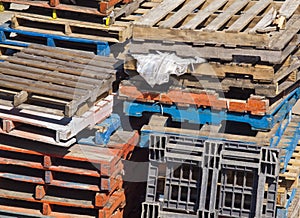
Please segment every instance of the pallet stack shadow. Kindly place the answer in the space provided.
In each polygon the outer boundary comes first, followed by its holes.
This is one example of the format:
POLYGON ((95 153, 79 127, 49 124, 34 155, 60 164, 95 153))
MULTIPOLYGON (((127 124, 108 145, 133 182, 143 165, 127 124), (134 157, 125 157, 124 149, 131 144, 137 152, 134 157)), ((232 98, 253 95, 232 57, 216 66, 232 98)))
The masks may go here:
MULTIPOLYGON (((51 19, 51 7, 46 7, 47 3, 40 1, 9 1, 8 2, 29 4, 31 7, 26 10, 21 11, 10 9, 14 14, 11 21, 0 26, 1 44, 26 47, 32 42, 46 45, 54 47, 58 47, 71 48, 79 50, 91 51, 99 55, 110 56, 110 46, 116 43, 123 43, 132 37, 132 21, 138 20, 141 16, 149 11, 159 3, 145 0, 123 1, 128 3, 115 7, 109 11, 110 22, 106 23, 105 19, 108 19, 107 14, 90 13, 88 9, 79 10, 82 7, 75 5, 70 7, 80 8, 77 10, 73 10, 69 11, 62 6, 55 14, 58 18, 56 19, 51 19), (38 8, 34 7, 37 3, 42 5, 38 8)), ((119 1, 100 1, 106 4, 121 2, 119 1)), ((115 50, 121 49, 117 47, 115 50)))
MULTIPOLYGON (((12 56, 1 57, 6 60, 1 62, 0 83, 0 125, 0 179, 0 214, 20 213, 16 215, 63 217, 106 217, 122 218, 125 201, 125 196, 122 187, 123 164, 121 159, 127 157, 138 141, 138 136, 136 132, 125 132, 119 129, 111 137, 107 134, 105 146, 89 145, 85 143, 77 144, 78 138, 86 128, 98 127, 97 131, 100 135, 99 124, 107 120, 106 118, 112 116, 113 98, 111 91, 116 72, 113 65, 117 62, 114 58, 97 56, 93 54, 72 51, 33 44, 12 56)), ((104 136, 107 129, 102 128, 104 136)))
POLYGON ((188 1, 182 0, 173 1, 165 0, 133 25, 133 40, 129 46, 125 68, 130 80, 121 82, 118 97, 123 100, 124 112, 128 116, 141 117, 147 113, 162 113, 168 116, 182 128, 172 128, 160 118, 151 120, 148 126, 143 127, 140 146, 149 147, 150 164, 146 200, 143 206, 142 218, 163 217, 176 217, 182 215, 189 217, 286 217, 294 212, 292 208, 297 208, 299 200, 296 195, 299 173, 294 160, 299 137, 299 116, 290 112, 300 96, 299 79, 300 56, 299 51, 299 34, 300 26, 299 1, 294 0, 280 1, 271 1, 267 0, 257 1, 246 0, 240 1, 188 1), (182 76, 171 75, 169 83, 151 88, 136 71, 143 60, 154 54, 160 55, 156 51, 175 54, 182 59, 198 57, 206 59, 206 63, 190 66, 182 76))

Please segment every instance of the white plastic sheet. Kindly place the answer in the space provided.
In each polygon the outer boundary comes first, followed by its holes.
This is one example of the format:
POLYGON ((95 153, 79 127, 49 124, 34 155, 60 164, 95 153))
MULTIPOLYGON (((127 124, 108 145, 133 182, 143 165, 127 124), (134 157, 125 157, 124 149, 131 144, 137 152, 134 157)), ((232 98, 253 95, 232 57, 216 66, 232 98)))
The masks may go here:
POLYGON ((198 57, 192 58, 180 58, 175 54, 171 53, 167 53, 157 52, 157 54, 153 54, 141 55, 135 54, 131 55, 137 60, 137 71, 146 81, 152 88, 155 84, 160 85, 168 82, 170 75, 174 74, 179 76, 187 72, 189 65, 198 64, 206 62, 206 60, 202 58, 198 57))

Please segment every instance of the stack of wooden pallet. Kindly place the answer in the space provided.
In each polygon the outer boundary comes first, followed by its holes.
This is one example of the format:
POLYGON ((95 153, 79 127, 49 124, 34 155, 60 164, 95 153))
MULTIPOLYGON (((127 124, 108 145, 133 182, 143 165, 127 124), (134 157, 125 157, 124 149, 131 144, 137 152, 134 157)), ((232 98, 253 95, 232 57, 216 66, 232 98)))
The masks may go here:
POLYGON ((112 10, 110 6, 109 12, 102 13, 95 9, 83 8, 77 5, 66 5, 62 4, 52 7, 45 1, 19 0, 14 1, 8 0, 8 2, 28 4, 32 6, 40 6, 40 8, 30 8, 22 11, 12 10, 14 14, 9 23, 0 25, 1 43, 12 45, 25 46, 32 42, 54 46, 77 49, 88 51, 93 51, 95 54, 108 56, 110 53, 109 43, 122 43, 131 38, 132 34, 132 21, 138 20, 141 16, 145 14, 160 2, 155 2, 143 0, 136 0, 132 1, 128 0, 117 0, 101 1, 99 5, 113 5, 119 2, 127 2, 120 7, 116 7, 112 10), (50 10, 58 9, 55 13, 50 10), (52 17, 56 19, 51 19, 51 12, 52 17), (10 37, 11 32, 13 36, 10 37))
POLYGON ((24 215, 31 216, 40 215, 47 215, 51 217, 77 217, 122 218, 123 210, 125 203, 125 195, 122 186, 123 164, 121 160, 125 153, 131 152, 138 141, 138 136, 137 132, 131 132, 117 131, 112 136, 106 147, 76 144, 67 149, 63 149, 43 143, 38 143, 27 140, 15 138, 8 136, 0 137, 0 163, 1 171, 0 175, 1 179, 0 190, 0 212, 18 212, 24 215))
POLYGON ((4 214, 19 213, 23 216, 80 217, 121 218, 125 204, 125 195, 123 186, 123 173, 124 169, 122 159, 128 159, 139 139, 138 133, 119 130, 120 122, 118 116, 112 115, 113 99, 111 92, 116 72, 113 66, 116 62, 115 58, 97 56, 93 54, 32 44, 29 48, 24 48, 10 56, 2 56, 0 75, 0 167, 0 216, 4 214), (97 131, 97 144, 78 143, 85 131, 89 131, 94 127, 97 131))
POLYGON ((192 104, 201 106, 238 112, 249 112, 255 114, 264 114, 271 105, 298 86, 300 61, 299 44, 299 26, 300 18, 298 1, 273 1, 269 0, 255 1, 248 0, 242 1, 189 1, 179 0, 177 1, 165 1, 134 24, 133 33, 133 40, 130 46, 125 67, 128 73, 132 75, 130 82, 124 82, 121 86, 121 94, 138 100, 153 101, 164 103, 192 104), (136 71, 138 62, 132 56, 145 55, 158 52, 156 51, 173 53, 182 58, 200 57, 206 59, 206 63, 191 65, 183 76, 171 76, 169 86, 151 89, 143 84, 137 75, 136 71))
POLYGON ((123 100, 124 112, 128 116, 142 117, 148 113, 161 113, 170 118, 158 117, 151 119, 149 125, 142 127, 140 147, 149 147, 149 156, 150 164, 147 184, 146 199, 143 205, 142 218, 159 217, 173 217, 183 215, 187 217, 254 217, 258 216, 275 217, 285 217, 294 208, 298 207, 297 190, 299 175, 294 158, 299 138, 299 115, 291 115, 292 108, 299 99, 300 59, 299 42, 300 20, 299 1, 295 0, 278 1, 274 0, 235 0, 231 1, 197 0, 166 0, 133 24, 133 40, 129 46, 124 68, 130 79, 121 82, 118 97, 123 100), (164 68, 164 60, 158 60, 158 55, 170 53, 183 61, 197 57, 204 59, 204 63, 190 64, 181 75, 170 75, 169 82, 155 85, 143 77, 153 71, 153 75, 164 68), (161 66, 149 61, 155 55, 161 66), (151 64, 142 66, 146 59, 151 64))
POLYGON ((12 56, 2 57, 6 60, 1 63, 0 78, 1 76, 0 86, 1 108, 0 117, 2 124, 0 130, 1 134, 7 134, 15 136, 44 142, 61 146, 69 146, 74 143, 76 134, 88 126, 92 126, 111 115, 113 103, 113 96, 110 94, 115 77, 116 72, 113 67, 115 59, 107 57, 102 57, 91 54, 69 51, 64 49, 52 48, 45 46, 33 45, 16 53, 12 56))

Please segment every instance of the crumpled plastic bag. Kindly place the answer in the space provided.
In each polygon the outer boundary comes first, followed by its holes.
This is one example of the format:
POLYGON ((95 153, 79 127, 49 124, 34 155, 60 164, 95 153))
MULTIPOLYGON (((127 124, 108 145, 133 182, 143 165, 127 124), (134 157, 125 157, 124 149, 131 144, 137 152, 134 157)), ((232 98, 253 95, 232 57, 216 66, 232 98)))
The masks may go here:
POLYGON ((174 74, 178 76, 182 75, 186 73, 189 65, 198 64, 206 62, 206 60, 202 58, 198 57, 192 58, 181 58, 177 56, 177 55, 173 53, 169 53, 157 52, 157 54, 148 54, 144 55, 140 54, 135 54, 131 55, 137 60, 137 71, 146 81, 152 88, 156 85, 160 85, 168 82, 170 75, 174 74))

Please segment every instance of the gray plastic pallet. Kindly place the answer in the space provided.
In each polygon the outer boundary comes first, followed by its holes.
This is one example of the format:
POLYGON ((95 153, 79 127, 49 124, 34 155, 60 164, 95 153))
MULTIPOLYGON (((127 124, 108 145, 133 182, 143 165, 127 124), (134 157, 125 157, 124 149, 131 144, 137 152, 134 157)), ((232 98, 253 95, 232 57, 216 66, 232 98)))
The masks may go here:
POLYGON ((146 202, 143 206, 143 218, 161 217, 179 217, 181 213, 185 216, 189 214, 193 217, 216 217, 220 216, 233 217, 276 217, 276 195, 279 172, 279 149, 238 142, 207 139, 207 140, 197 138, 197 136, 193 137, 182 136, 178 134, 160 133, 149 134, 150 162, 148 176, 146 202), (164 212, 174 212, 179 214, 178 216, 174 216, 164 212))

